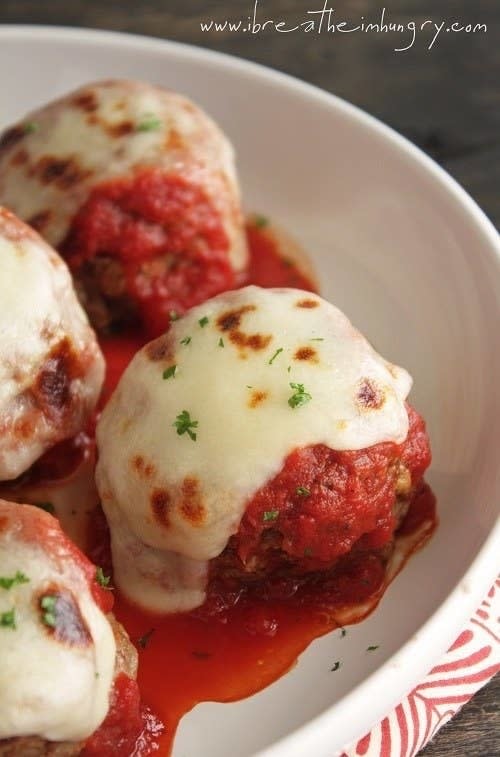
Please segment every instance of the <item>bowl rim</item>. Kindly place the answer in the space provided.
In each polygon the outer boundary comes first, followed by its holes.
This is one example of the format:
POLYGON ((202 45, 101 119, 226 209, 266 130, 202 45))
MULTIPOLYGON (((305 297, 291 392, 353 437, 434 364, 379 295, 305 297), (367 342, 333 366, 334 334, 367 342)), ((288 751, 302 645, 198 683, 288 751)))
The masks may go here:
MULTIPOLYGON (((308 722, 257 753, 254 757, 295 757, 311 752, 311 747, 325 750, 334 730, 343 746, 334 753, 339 755, 346 746, 362 736, 391 711, 428 672, 452 643, 498 576, 498 554, 500 550, 500 517, 457 584, 433 613, 392 656, 347 694, 308 722), (371 703, 371 714, 361 729, 353 724, 353 713, 360 698, 371 703), (411 675, 401 675, 401 667, 412 659, 411 675), (423 644, 426 650, 425 661, 415 654, 423 644)), ((345 100, 312 84, 278 70, 225 53, 181 42, 135 34, 80 27, 24 24, 1 24, 0 40, 17 40, 24 43, 34 41, 55 44, 70 41, 77 44, 128 49, 132 48, 173 55, 178 59, 210 65, 220 69, 231 68, 242 76, 274 82, 299 96, 312 100, 353 119, 390 143, 423 169, 449 193, 461 207, 500 263, 500 237, 493 224, 461 185, 419 148, 386 124, 345 100)))

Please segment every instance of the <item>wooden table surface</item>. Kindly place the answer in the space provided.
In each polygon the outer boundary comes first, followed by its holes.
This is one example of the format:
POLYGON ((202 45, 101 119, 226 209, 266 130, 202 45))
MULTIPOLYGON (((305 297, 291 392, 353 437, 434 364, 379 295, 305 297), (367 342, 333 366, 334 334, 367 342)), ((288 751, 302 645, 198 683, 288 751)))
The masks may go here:
MULTIPOLYGON (((219 21, 244 19, 253 13, 253 0, 222 0, 215 2, 192 0, 0 0, 0 23, 27 23, 81 26, 139 33, 200 45, 254 60, 309 81, 352 102, 381 119, 422 147, 461 183, 496 224, 500 226, 500 0, 398 0, 386 6, 385 22, 447 22, 430 50, 431 31, 420 32, 407 52, 394 52, 394 48, 410 45, 412 34, 370 33, 331 34, 279 33, 269 28, 259 34, 201 31, 200 22, 212 19, 219 21), (486 33, 446 33, 444 29, 452 22, 487 24, 486 33)), ((500 680, 499 676, 465 706, 460 714, 438 734, 433 743, 421 752, 422 757, 494 757, 500 754, 500 680)), ((259 0, 257 20, 285 21, 287 28, 310 18, 306 11, 322 9, 323 0, 259 0)), ((355 27, 361 20, 378 22, 384 3, 373 0, 332 0, 328 6, 336 9, 330 21, 346 21, 355 27)))

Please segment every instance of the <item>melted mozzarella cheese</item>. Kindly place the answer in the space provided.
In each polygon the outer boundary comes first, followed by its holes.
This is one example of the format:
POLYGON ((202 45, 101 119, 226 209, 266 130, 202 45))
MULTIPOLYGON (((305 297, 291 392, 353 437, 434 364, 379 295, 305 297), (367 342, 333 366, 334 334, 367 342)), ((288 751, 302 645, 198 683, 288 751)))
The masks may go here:
POLYGON ((58 255, 36 234, 11 214, 0 207, 0 481, 18 477, 47 449, 59 441, 80 431, 96 404, 104 378, 104 361, 85 314, 77 300, 68 269, 58 255), (47 407, 42 407, 39 399, 45 397, 47 407))
POLYGON ((91 84, 28 115, 25 120, 26 128, 20 125, 4 135, 5 147, 0 150, 0 201, 29 223, 34 218, 44 237, 56 247, 63 241, 74 217, 95 185, 114 177, 128 175, 138 167, 152 166, 183 178, 203 188, 220 214, 230 242, 230 260, 237 271, 245 266, 247 254, 233 150, 227 139, 210 118, 187 99, 175 93, 143 83, 130 81, 106 81, 91 84))
POLYGON ((32 735, 54 741, 79 741, 91 735, 103 721, 109 708, 109 698, 114 672, 116 648, 113 632, 106 618, 93 599, 83 571, 64 554, 64 547, 55 554, 46 551, 42 540, 26 539, 15 513, 22 508, 26 519, 26 511, 35 509, 0 501, 0 516, 11 521, 0 533, 0 577, 11 578, 19 572, 29 579, 24 583, 16 583, 9 589, 0 587, 0 618, 13 610, 15 627, 0 623, 2 662, 0 666, 0 739, 32 735), (40 601, 41 597, 65 591, 72 596, 79 623, 88 633, 87 641, 73 644, 57 638, 52 628, 44 622, 40 601))
POLYGON ((137 602, 161 610, 179 609, 179 597, 188 583, 198 580, 198 599, 204 588, 206 562, 220 553, 237 530, 247 502, 255 492, 280 471, 287 456, 295 449, 320 443, 336 450, 357 450, 388 441, 401 443, 409 432, 405 400, 412 384, 408 373, 382 359, 340 311, 316 295, 296 290, 249 287, 210 299, 173 324, 168 334, 139 351, 126 371, 98 424, 99 461, 96 480, 111 528, 116 580, 124 592, 137 602), (172 570, 172 558, 200 562, 197 575, 191 564, 190 579, 180 583, 172 575, 163 595, 153 583, 172 570), (137 581, 130 580, 133 570, 138 574, 137 581))

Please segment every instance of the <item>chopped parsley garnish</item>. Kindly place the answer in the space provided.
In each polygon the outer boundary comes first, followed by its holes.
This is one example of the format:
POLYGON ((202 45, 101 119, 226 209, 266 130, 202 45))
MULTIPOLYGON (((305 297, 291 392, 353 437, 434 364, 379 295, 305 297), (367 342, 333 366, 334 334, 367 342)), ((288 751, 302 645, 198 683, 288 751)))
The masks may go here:
POLYGON ((269 365, 272 365, 273 362, 278 355, 282 352, 283 352, 283 348, 278 348, 275 352, 271 358, 268 362, 269 365))
POLYGON ((53 595, 46 595, 41 598, 40 602, 40 606, 43 611, 42 615, 42 619, 45 624, 53 629, 56 625, 56 609, 57 597, 53 595))
POLYGON ((95 578, 98 584, 103 588, 109 589, 110 587, 109 585, 111 580, 110 576, 105 575, 102 568, 99 565, 96 570, 95 578))
POLYGON ((0 626, 6 628, 10 628, 14 631, 16 629, 15 610, 13 607, 11 610, 4 612, 0 614, 0 626))
POLYGON ((304 496, 306 497, 310 495, 310 490, 304 486, 300 486, 296 488, 296 494, 300 496, 304 496))
POLYGON ((341 638, 344 638, 346 636, 347 632, 347 631, 343 626, 340 630, 341 634, 341 638))
POLYGON ((209 322, 209 318, 206 316, 205 316, 198 320, 198 322, 200 327, 202 328, 206 326, 209 322))
POLYGON ((341 663, 340 661, 336 661, 331 669, 331 672, 336 672, 341 667, 341 663))
POLYGON ((177 372, 177 370, 178 366, 175 364, 164 370, 162 375, 164 380, 172 378, 174 378, 177 372))
POLYGON ((368 646, 366 651, 370 652, 373 651, 377 650, 379 647, 379 645, 372 645, 368 646))
POLYGON ((263 228, 269 225, 269 219, 266 217, 262 215, 256 215, 254 219, 254 225, 258 228, 263 228))
POLYGON ((289 374, 291 371, 291 366, 288 366, 287 371, 289 374))
POLYGON ((311 338, 311 341, 324 341, 324 338, 311 338))
POLYGON ((153 634, 155 630, 154 628, 149 629, 144 635, 137 639, 137 643, 142 649, 146 649, 153 634))
POLYGON ((15 575, 11 577, 0 577, 0 588, 8 590, 15 585, 23 584, 28 583, 30 579, 23 573, 18 570, 15 575))
POLYGON ((34 503, 34 506, 47 512, 51 514, 55 514, 55 509, 53 504, 49 502, 41 502, 39 503, 34 503))
POLYGON ((192 441, 196 441, 197 435, 192 429, 197 428, 198 426, 198 421, 191 420, 190 413, 184 409, 176 418, 175 422, 173 424, 177 429, 177 435, 182 435, 186 432, 192 441))
POLYGON ((277 519, 279 515, 279 511, 277 510, 273 510, 269 511, 265 511, 263 514, 263 521, 266 522, 273 521, 277 519))
POLYGON ((303 384, 294 383, 290 383, 290 387, 295 390, 294 392, 288 400, 288 403, 291 408, 296 408, 301 406, 305 404, 310 401, 312 397, 305 389, 303 384))
POLYGON ((36 122, 30 121, 32 122, 26 122, 23 126, 23 128, 24 134, 28 134, 36 132, 38 129, 38 125, 36 122))
POLYGON ((178 312, 174 310, 169 311, 169 315, 170 321, 175 321, 179 320, 181 316, 180 316, 178 312))
POLYGON ((218 345, 219 347, 224 348, 225 344, 224 346, 224 342, 222 336, 219 340, 218 345))
POLYGON ((147 132, 156 130, 160 128, 162 124, 162 122, 158 117, 153 114, 146 114, 143 119, 143 120, 138 123, 136 127, 136 131, 141 132, 147 132))
POLYGON ((181 344, 186 345, 186 346, 190 344, 191 340, 191 336, 187 336, 180 340, 180 342, 181 344))
POLYGON ((312 557, 313 555, 313 551, 311 547, 306 547, 304 550, 304 557, 312 557))

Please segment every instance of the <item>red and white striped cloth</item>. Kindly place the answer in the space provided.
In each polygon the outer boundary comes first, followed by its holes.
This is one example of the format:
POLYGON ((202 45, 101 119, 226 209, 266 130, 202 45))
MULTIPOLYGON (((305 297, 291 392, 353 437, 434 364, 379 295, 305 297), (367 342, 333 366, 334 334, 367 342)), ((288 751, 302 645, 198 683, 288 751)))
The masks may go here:
POLYGON ((341 757, 413 757, 432 739, 439 729, 455 715, 466 702, 500 670, 500 577, 490 590, 486 598, 470 620, 468 625, 448 651, 440 664, 434 667, 423 681, 382 721, 369 733, 345 751, 341 757))

